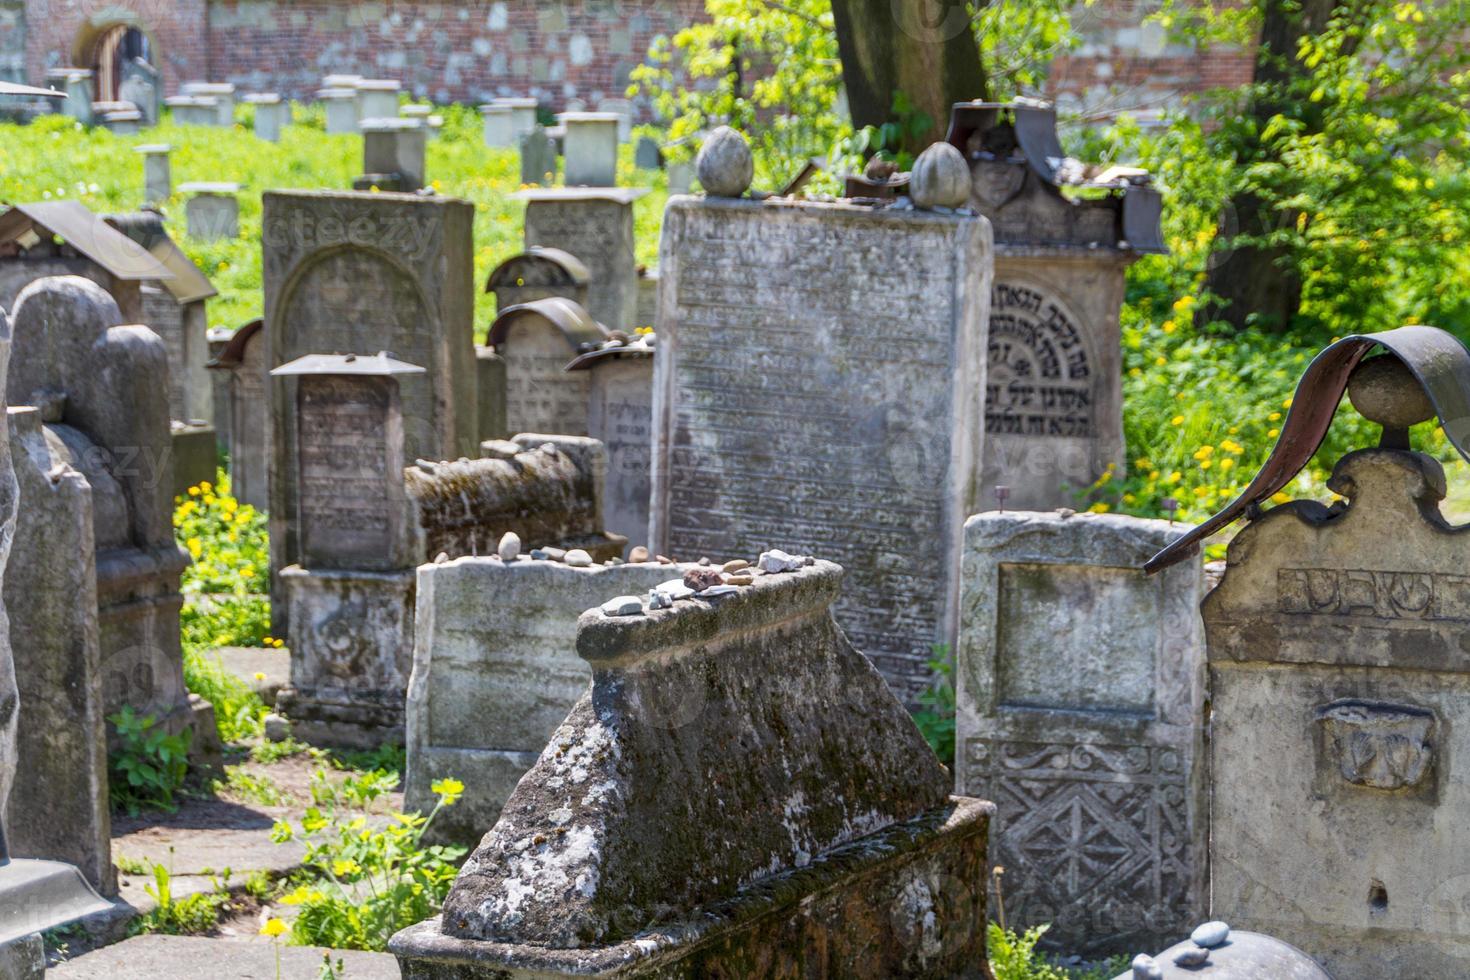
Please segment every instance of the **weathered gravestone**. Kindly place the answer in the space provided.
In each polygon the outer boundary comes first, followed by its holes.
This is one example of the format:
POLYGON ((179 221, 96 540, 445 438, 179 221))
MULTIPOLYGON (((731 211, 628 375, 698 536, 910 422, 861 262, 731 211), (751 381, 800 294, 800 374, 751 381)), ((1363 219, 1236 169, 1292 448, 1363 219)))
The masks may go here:
POLYGON ((554 183, 558 167, 558 159, 556 147, 544 128, 537 125, 518 137, 521 162, 521 184, 547 186, 554 183))
POLYGON ((593 609, 579 619, 576 651, 591 667, 592 683, 509 798, 496 824, 466 863, 437 918, 399 933, 389 943, 410 980, 510 976, 727 976, 901 977, 978 975, 984 960, 985 836, 992 804, 948 795, 949 777, 870 662, 851 646, 831 615, 843 572, 834 564, 819 562, 791 573, 761 576, 718 597, 677 599, 671 608, 649 609, 634 599, 630 616, 593 609), (812 710, 837 703, 842 711, 812 710))
POLYGON ((560 297, 571 300, 586 308, 590 276, 586 266, 576 257, 560 249, 545 247, 531 247, 524 252, 507 259, 495 268, 487 280, 485 291, 495 295, 497 312, 504 312, 513 306, 548 297, 560 297))
POLYGON ((635 323, 637 328, 654 328, 657 318, 659 273, 657 269, 640 266, 638 270, 638 294, 636 306, 635 323))
POLYGON ((509 107, 512 111, 512 131, 517 140, 537 128, 537 117, 538 99, 526 97, 499 97, 492 100, 496 104, 509 107))
POLYGON ((556 188, 521 191, 513 197, 527 202, 524 226, 524 246, 545 246, 563 250, 583 261, 590 274, 587 308, 594 318, 611 330, 632 330, 637 300, 637 281, 633 205, 647 190, 626 188, 556 188))
POLYGON ((140 57, 131 57, 122 64, 122 78, 118 93, 120 99, 135 105, 140 115, 140 125, 152 127, 159 124, 161 118, 163 85, 157 68, 140 57))
POLYGON ((991 235, 984 219, 834 204, 675 198, 666 210, 660 264, 659 349, 655 373, 651 548, 677 558, 755 551, 770 541, 788 550, 827 551, 848 570, 848 588, 837 619, 905 700, 927 687, 933 644, 954 642, 959 553, 983 441, 981 411, 991 235))
POLYGON ((260 139, 279 143, 283 129, 290 121, 291 105, 276 93, 255 93, 244 96, 244 102, 254 107, 254 133, 260 139))
POLYGON ((990 309, 985 455, 979 503, 989 510, 999 503, 992 494, 996 484, 1009 487, 1008 506, 1027 511, 1073 506, 1111 465, 1120 473, 1123 461, 1120 315, 1127 267, 1144 253, 1165 251, 1159 231, 1159 198, 1142 170, 1119 168, 1102 171, 1065 156, 1057 136, 1053 108, 1019 101, 1015 104, 959 103, 954 108, 948 140, 972 163, 971 207, 992 221, 995 239, 995 275, 990 309), (1062 189, 1090 188, 1090 196, 1068 198, 1062 189))
POLYGON ((616 187, 619 140, 619 118, 615 113, 595 112, 563 112, 556 117, 566 133, 563 139, 564 179, 567 186, 616 187))
MULTIPOLYGON (((427 368, 428 373, 403 380, 404 467, 417 458, 442 459, 476 455, 480 440, 473 328, 472 205, 462 200, 405 195, 272 190, 264 195, 263 268, 268 369, 309 354, 389 351, 398 359, 427 368)), ((273 571, 297 562, 295 442, 295 383, 287 377, 272 384, 270 451, 270 541, 273 571)), ((285 619, 272 623, 277 635, 285 635, 285 619)), ((284 598, 273 588, 276 605, 284 609, 284 598)))
MULTIPOLYGON (((29 706, 21 701, 10 641, 11 629, 3 608, 0 604, 0 815, 7 819, 0 823, 0 922, 0 972, 9 980, 39 980, 46 971, 45 947, 41 934, 86 916, 106 912, 111 906, 93 891, 76 867, 49 860, 13 859, 8 833, 11 819, 28 820, 42 815, 26 811, 16 814, 10 811, 11 794, 22 768, 37 764, 32 759, 20 755, 29 740, 17 738, 19 714, 29 706)), ((12 469, 8 427, 0 431, 0 575, 5 571, 11 549, 20 489, 12 469)), ((4 309, 0 307, 0 408, 4 407, 12 333, 4 309)), ((86 805, 84 799, 65 802, 86 805)))
POLYGON ((358 120, 357 94, 355 89, 350 87, 327 87, 316 91, 315 96, 324 106, 326 133, 330 135, 343 135, 357 132, 358 120))
POLYGON ((394 117, 365 119, 359 124, 363 135, 363 174, 354 179, 354 189, 364 191, 376 188, 382 191, 415 192, 427 184, 426 169, 427 130, 420 119, 394 117))
POLYGON ((216 98, 207 96, 180 95, 164 98, 164 104, 171 112, 174 125, 181 126, 217 126, 220 118, 220 103, 216 98))
POLYGON ((490 331, 489 341, 506 363, 507 425, 512 433, 532 432, 587 436, 590 376, 564 371, 569 360, 607 339, 607 331, 575 302, 557 297, 536 300, 501 311, 490 331))
MULTIPOLYGON (((1327 487, 1344 498, 1330 506, 1303 499, 1258 512, 1230 543, 1223 580, 1203 601, 1212 703, 1210 743, 1212 810, 1210 841, 1212 913, 1233 925, 1277 935, 1307 951, 1342 980, 1381 976, 1463 976, 1470 972, 1470 827, 1462 818, 1470 804, 1470 783, 1461 767, 1470 755, 1470 667, 1465 659, 1470 626, 1470 582, 1464 570, 1470 531, 1447 524, 1438 507, 1447 490, 1440 463, 1409 448, 1408 425, 1439 415, 1445 434, 1465 454, 1470 355, 1449 335, 1422 326, 1342 340, 1318 357, 1301 383, 1273 457, 1241 499, 1247 503, 1280 489, 1307 460, 1330 421, 1349 371, 1375 342, 1407 358, 1434 398, 1392 353, 1358 363, 1348 387, 1355 408, 1385 427, 1380 447, 1352 452, 1337 461, 1327 487)), ((1205 533, 1236 515, 1229 510, 1201 527, 1205 533)))
POLYGON ((225 415, 228 419, 226 445, 230 460, 231 492, 239 501, 265 511, 269 502, 268 469, 270 435, 268 381, 266 363, 267 342, 263 334, 263 319, 249 321, 231 336, 207 367, 226 378, 223 390, 225 415))
POLYGON ((479 107, 479 111, 482 117, 482 135, 484 144, 491 148, 504 148, 516 145, 517 135, 514 130, 513 110, 508 106, 497 104, 486 104, 479 107))
POLYGON ((169 422, 167 398, 167 352, 158 336, 144 326, 124 326, 115 302, 94 283, 79 277, 55 277, 35 282, 22 291, 13 315, 14 344, 7 377, 13 400, 38 406, 53 453, 81 473, 91 490, 103 696, 107 716, 131 707, 138 716, 152 715, 163 730, 174 732, 193 727, 195 750, 212 755, 217 742, 212 711, 203 700, 192 702, 183 680, 179 625, 181 572, 189 560, 173 536, 169 422))
POLYGON ((590 377, 587 417, 587 435, 604 443, 607 455, 606 523, 609 530, 627 537, 634 545, 648 541, 652 462, 652 412, 655 336, 647 333, 631 341, 612 339, 567 364, 567 373, 585 373, 590 377))
POLYGON ((1202 568, 1198 558, 1151 579, 1139 566, 1185 530, 1160 520, 1064 513, 982 513, 967 520, 962 568, 957 676, 956 784, 960 792, 995 801, 998 815, 992 830, 992 860, 1006 869, 1002 883, 1008 925, 1021 929, 1051 923, 1045 939, 1052 947, 1088 957, 1157 948, 1190 926, 1205 909, 1207 802, 1203 756, 1204 652, 1198 605, 1202 592, 1202 568))
POLYGON ((165 202, 172 196, 173 190, 170 159, 172 146, 168 144, 146 144, 134 148, 134 152, 142 154, 144 162, 144 202, 151 205, 159 205, 165 202))
POLYGON ((214 100, 215 117, 212 124, 224 127, 231 127, 234 123, 234 111, 236 99, 236 87, 233 83, 219 82, 188 82, 181 87, 181 94, 188 96, 214 100))
POLYGON ((190 237, 206 242, 237 239, 239 235, 239 184, 234 182, 191 182, 180 185, 179 192, 189 195, 185 203, 187 232, 190 237))
POLYGON ((663 582, 678 581, 688 566, 643 563, 573 567, 538 548, 535 560, 504 562, 499 557, 467 558, 422 566, 418 569, 413 672, 408 691, 406 807, 426 813, 434 804, 433 782, 451 776, 466 785, 465 797, 434 820, 433 838, 473 846, 496 819, 518 781, 529 769, 589 683, 589 667, 575 653, 578 615, 614 595, 641 595, 663 582))
POLYGON ((372 119, 384 119, 397 117, 399 113, 399 95, 401 91, 401 81, 390 79, 364 79, 357 80, 354 86, 357 94, 357 116, 360 123, 372 119))
POLYGON ((32 407, 9 408, 9 441, 20 498, 9 563, 4 576, 4 604, 9 615, 16 679, 22 704, 17 735, 18 754, 27 762, 18 768, 4 823, 13 856, 61 861, 76 866, 92 886, 108 896, 118 892, 110 847, 110 809, 98 613, 93 514, 93 491, 86 478, 66 461, 72 451, 54 427, 43 426, 40 409, 32 407))
POLYGON ((62 66, 46 70, 45 79, 50 86, 65 93, 66 99, 60 104, 59 111, 75 119, 83 125, 91 125, 93 121, 92 105, 93 101, 93 71, 87 68, 62 66))

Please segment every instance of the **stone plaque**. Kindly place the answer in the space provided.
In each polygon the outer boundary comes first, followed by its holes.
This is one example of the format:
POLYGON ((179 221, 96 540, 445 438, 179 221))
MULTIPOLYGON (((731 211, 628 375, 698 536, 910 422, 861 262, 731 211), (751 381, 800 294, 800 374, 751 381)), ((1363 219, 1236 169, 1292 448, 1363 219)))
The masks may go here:
MULTIPOLYGON (((263 268, 268 369, 309 354, 391 352, 396 358, 426 368, 426 374, 401 379, 405 467, 416 458, 445 459, 477 455, 479 421, 473 331, 472 204, 456 199, 331 191, 272 191, 263 196, 263 268)), ((299 558, 295 518, 296 398, 294 379, 275 380, 271 394, 271 543, 273 575, 299 558)), ((285 604, 273 576, 274 607, 284 611, 285 604)), ((284 636, 285 620, 278 614, 273 626, 284 636)))
POLYGON ((1151 578, 1138 570, 1144 561, 1184 531, 1183 526, 1111 515, 1008 512, 976 514, 966 523, 957 660, 957 786, 961 792, 994 800, 999 814, 992 838, 992 859, 1007 870, 1002 885, 1008 921, 1020 929, 1051 922, 1045 941, 1055 948, 1094 956, 1161 947, 1204 911, 1205 784, 1202 764, 1203 642, 1197 607, 1204 581, 1198 559, 1151 578))
POLYGON ((607 333, 574 301, 551 297, 512 307, 495 320, 489 339, 506 364, 506 422, 511 433, 539 433, 587 436, 590 379, 586 372, 569 372, 563 369, 587 346, 601 344, 607 333))
POLYGON ((852 205, 675 198, 666 212, 660 264, 659 350, 655 372, 652 547, 677 558, 755 553, 770 547, 827 554, 847 569, 847 587, 836 617, 856 645, 875 661, 902 698, 912 700, 927 683, 933 644, 953 642, 959 544, 983 439, 980 394, 984 389, 984 352, 991 255, 988 224, 981 219, 916 212, 876 211, 852 205))
POLYGON ((604 443, 608 459, 604 509, 607 530, 627 536, 634 545, 648 541, 649 503, 651 487, 652 392, 654 359, 652 349, 633 346, 620 355, 616 350, 605 352, 605 356, 593 355, 584 372, 591 376, 590 400, 588 412, 588 434, 604 443))
POLYGON ((620 188, 559 188, 523 191, 514 197, 527 202, 524 230, 525 246, 546 246, 564 250, 584 262, 590 275, 587 307, 593 318, 611 330, 631 330, 635 325, 637 297, 637 277, 633 206, 647 190, 620 188))
POLYGON ((1430 457, 1405 451, 1374 449, 1350 453, 1338 462, 1327 485, 1349 501, 1330 509, 1314 501, 1294 501, 1268 510, 1241 530, 1230 544, 1224 578, 1204 601, 1212 707, 1210 762, 1212 776, 1211 883, 1213 914, 1235 926, 1276 935, 1310 953, 1335 977, 1470 975, 1470 838, 1463 816, 1470 803, 1464 763, 1470 751, 1470 578, 1466 573, 1466 528, 1448 526, 1438 509, 1445 493, 1444 470, 1430 457))

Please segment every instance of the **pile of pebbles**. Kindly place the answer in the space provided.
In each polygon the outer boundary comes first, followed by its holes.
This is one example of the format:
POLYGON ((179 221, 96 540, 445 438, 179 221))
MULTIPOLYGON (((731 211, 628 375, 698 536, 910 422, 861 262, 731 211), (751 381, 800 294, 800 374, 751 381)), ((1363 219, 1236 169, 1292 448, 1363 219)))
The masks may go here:
MULTIPOLYGON (((602 604, 601 611, 605 616, 616 617, 645 615, 653 611, 671 608, 679 601, 693 599, 712 600, 722 596, 738 593, 742 588, 752 586, 758 577, 793 572, 814 562, 814 557, 793 555, 777 549, 760 553, 754 567, 747 559, 733 559, 717 566, 707 558, 702 558, 680 578, 671 579, 651 589, 646 597, 626 595, 613 598, 602 604)), ((647 549, 635 548, 630 555, 630 561, 636 561, 640 556, 647 560, 647 549)), ((668 561, 660 555, 657 560, 668 561)))
MULTIPOLYGON (((1174 965, 1184 968, 1202 967, 1208 961, 1211 950, 1221 946, 1229 940, 1230 927, 1222 921, 1211 921, 1200 925, 1191 934, 1192 946, 1181 950, 1173 956, 1174 965)), ((1164 975, 1162 967, 1153 957, 1146 954, 1138 954, 1131 963, 1131 980, 1161 980, 1164 975)))

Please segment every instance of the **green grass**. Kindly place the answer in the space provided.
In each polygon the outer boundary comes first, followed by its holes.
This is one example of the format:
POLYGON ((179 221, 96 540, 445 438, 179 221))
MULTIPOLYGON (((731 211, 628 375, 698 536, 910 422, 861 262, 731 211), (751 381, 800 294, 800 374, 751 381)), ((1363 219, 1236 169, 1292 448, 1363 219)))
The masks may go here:
MULTIPOLYGON (((262 314, 261 192, 272 189, 348 189, 361 168, 362 140, 357 135, 326 135, 319 109, 295 106, 297 123, 285 128, 279 145, 256 139, 250 129, 251 108, 241 108, 234 128, 160 126, 131 137, 119 137, 101 128, 86 130, 64 116, 45 117, 28 126, 0 123, 0 202, 10 204, 49 199, 75 199, 99 214, 139 208, 143 205, 142 157, 132 151, 136 145, 164 142, 175 146, 170 162, 175 188, 189 181, 233 181, 242 184, 239 239, 204 244, 186 236, 183 196, 177 195, 164 204, 168 231, 221 292, 209 305, 209 324, 233 329, 262 314)), ((484 147, 478 114, 469 107, 451 106, 441 110, 446 122, 440 136, 428 144, 427 170, 434 188, 443 195, 463 198, 475 204, 476 336, 482 338, 494 318, 494 297, 480 291, 492 268, 522 250, 523 203, 510 198, 520 189, 518 153, 484 147)), ((667 182, 661 172, 635 170, 631 146, 624 146, 619 168, 620 184, 653 188, 634 206, 639 263, 655 265, 667 182)))

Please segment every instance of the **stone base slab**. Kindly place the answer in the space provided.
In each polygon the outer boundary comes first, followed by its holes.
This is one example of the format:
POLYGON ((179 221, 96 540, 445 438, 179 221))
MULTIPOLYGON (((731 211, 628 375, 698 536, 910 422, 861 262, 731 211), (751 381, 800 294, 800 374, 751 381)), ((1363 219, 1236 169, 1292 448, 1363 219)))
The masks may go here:
POLYGON ((632 939, 611 946, 564 949, 457 939, 443 935, 438 917, 398 933, 388 947, 398 956, 404 980, 522 980, 570 977, 631 978, 690 978, 714 976, 782 976, 852 978, 986 977, 986 845, 994 804, 972 798, 952 797, 948 805, 831 850, 805 867, 760 881, 730 900, 696 910, 680 922, 650 929, 632 939))
POLYGON ((76 867, 60 862, 17 858, 0 868, 0 947, 110 909, 111 904, 96 893, 76 867))

